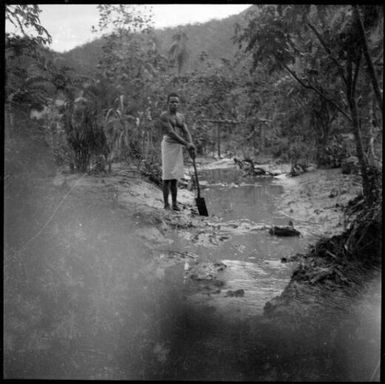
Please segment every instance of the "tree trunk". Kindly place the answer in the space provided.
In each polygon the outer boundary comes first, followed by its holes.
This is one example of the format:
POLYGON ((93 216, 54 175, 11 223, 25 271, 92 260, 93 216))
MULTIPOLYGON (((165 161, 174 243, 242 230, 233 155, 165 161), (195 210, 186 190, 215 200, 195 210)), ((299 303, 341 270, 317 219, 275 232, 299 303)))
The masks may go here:
POLYGON ((13 137, 14 125, 14 118, 11 106, 8 104, 6 104, 5 113, 5 133, 4 131, 5 136, 5 140, 10 139, 13 137))
POLYGON ((355 137, 356 145, 356 149, 357 155, 360 165, 362 178, 364 198, 371 200, 371 188, 367 172, 367 163, 363 149, 361 136, 356 101, 353 96, 348 94, 348 102, 351 113, 352 119, 352 123, 353 133, 355 137))
POLYGON ((355 52, 351 49, 348 53, 347 64, 347 86, 346 93, 350 111, 352 122, 353 133, 355 137, 357 156, 360 164, 364 198, 370 204, 376 199, 376 183, 375 176, 369 179, 368 171, 369 171, 368 163, 363 148, 357 106, 355 96, 355 89, 360 67, 361 53, 354 58, 355 52), (353 64, 355 64, 355 73, 353 70, 353 64))
POLYGON ((329 138, 328 133, 323 130, 323 135, 321 136, 317 135, 316 138, 317 151, 316 156, 316 160, 317 166, 324 166, 328 163, 327 158, 326 148, 328 143, 329 138))
POLYGON ((144 156, 146 159, 146 155, 148 144, 146 128, 144 124, 142 126, 142 121, 140 121, 139 130, 141 137, 142 145, 141 152, 144 156))
POLYGON ((353 131, 355 136, 356 144, 357 156, 359 160, 361 171, 363 187, 363 192, 365 200, 371 205, 377 199, 379 191, 377 185, 378 181, 378 177, 382 177, 376 167, 370 167, 364 153, 362 145, 360 130, 358 119, 358 116, 356 102, 353 98, 353 100, 349 100, 349 106, 351 110, 352 114, 353 122, 353 131))
POLYGON ((378 81, 373 64, 369 51, 366 37, 364 29, 357 5, 354 5, 353 8, 354 14, 357 22, 359 33, 361 38, 360 40, 363 51, 367 64, 367 68, 372 84, 376 97, 377 103, 382 115, 383 113, 383 100, 378 81))

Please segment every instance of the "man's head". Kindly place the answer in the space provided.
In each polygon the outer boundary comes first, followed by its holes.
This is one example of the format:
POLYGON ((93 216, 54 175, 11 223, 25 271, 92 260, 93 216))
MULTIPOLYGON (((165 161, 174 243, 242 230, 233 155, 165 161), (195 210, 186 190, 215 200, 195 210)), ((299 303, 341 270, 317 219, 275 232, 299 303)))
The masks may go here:
POLYGON ((179 101, 179 96, 178 94, 173 92, 168 95, 167 100, 168 105, 170 112, 176 112, 179 105, 180 99, 179 101))

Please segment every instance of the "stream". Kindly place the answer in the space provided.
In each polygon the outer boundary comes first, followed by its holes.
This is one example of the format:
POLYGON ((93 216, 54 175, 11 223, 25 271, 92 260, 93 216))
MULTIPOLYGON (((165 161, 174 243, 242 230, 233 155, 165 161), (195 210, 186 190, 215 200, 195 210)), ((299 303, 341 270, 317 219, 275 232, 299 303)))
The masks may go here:
POLYGON ((305 251, 317 238, 308 231, 299 237, 277 237, 270 235, 266 228, 272 225, 287 225, 289 218, 276 210, 277 202, 283 192, 283 187, 278 180, 268 177, 244 179, 236 168, 201 171, 200 176, 204 187, 202 191, 210 216, 219 219, 216 235, 210 236, 206 232, 192 239, 188 231, 178 230, 169 233, 170 245, 160 250, 162 260, 169 260, 172 255, 183 255, 181 262, 174 265, 160 263, 156 269, 156 274, 181 295, 172 308, 178 313, 171 343, 163 344, 164 352, 169 359, 162 364, 161 377, 171 379, 216 380, 303 381, 366 380, 370 377, 376 379, 373 369, 379 359, 379 279, 373 281, 368 289, 375 299, 369 303, 368 297, 356 302, 349 314, 336 310, 331 317, 315 320, 317 325, 283 325, 269 323, 263 316, 263 308, 266 302, 279 295, 288 283, 296 263, 282 263, 281 258, 305 251), (356 310, 364 303, 367 307, 364 313, 356 310), (361 334, 359 340, 352 339, 352 333, 361 334))
POLYGON ((197 256, 199 261, 188 259, 172 268, 166 264, 169 274, 173 273, 173 281, 180 283, 188 299, 198 305, 209 305, 217 311, 226 313, 227 319, 234 321, 262 314, 264 305, 267 301, 280 294, 290 279, 295 263, 281 263, 281 258, 305 251, 312 240, 312 236, 290 237, 280 237, 269 235, 268 228, 272 225, 287 225, 289 218, 276 211, 276 201, 283 192, 283 187, 270 177, 244 179, 236 168, 222 169, 205 170, 201 172, 202 183, 205 187, 202 191, 210 216, 219 219, 218 223, 214 223, 215 232, 203 231, 192 237, 189 231, 176 230, 169 235, 173 246, 162 250, 173 253, 178 252, 197 256), (186 272, 191 269, 198 275, 197 279, 186 278, 186 272), (212 263, 225 264, 217 273, 213 268, 212 263), (239 295, 232 296, 232 292, 243 290, 239 295))
POLYGON ((205 267, 218 262, 220 269, 214 280, 206 279, 207 270, 198 267, 194 269, 199 279, 191 279, 191 273, 182 282, 183 269, 190 268, 191 260, 168 269, 168 277, 183 293, 184 305, 189 317, 183 321, 183 338, 177 342, 184 346, 179 350, 175 372, 170 378, 222 380, 294 381, 311 380, 360 380, 377 379, 371 370, 379 356, 379 279, 372 281, 362 301, 358 299, 349 314, 337 312, 323 322, 320 317, 318 325, 294 327, 268 324, 262 316, 265 303, 281 293, 289 281, 296 263, 281 263, 280 259, 304 251, 317 240, 310 230, 300 237, 274 237, 265 228, 272 225, 287 225, 289 218, 276 211, 277 201, 283 192, 283 187, 278 180, 268 177, 244 179, 236 168, 200 171, 200 176, 205 187, 202 192, 210 215, 218 217, 222 225, 217 229, 232 228, 225 241, 192 243, 181 236, 181 230, 173 234, 173 250, 197 254, 205 267), (353 333, 360 334, 360 339, 351 338, 353 333), (249 231, 238 230, 245 224, 249 231), (374 301, 368 300, 368 295, 374 294, 374 301), (366 305, 365 311, 361 312, 361 305, 366 305))
MULTIPOLYGON (((51 223, 34 243, 5 264, 5 370, 7 378, 109 380, 320 381, 379 381, 380 331, 381 276, 374 277, 344 309, 332 308, 332 316, 322 316, 307 324, 300 319, 272 321, 263 315, 264 304, 283 292, 297 263, 282 263, 281 258, 303 252, 318 238, 302 222, 293 224, 303 235, 298 237, 278 237, 270 235, 268 229, 272 225, 287 225, 289 218, 278 211, 276 205, 285 189, 279 179, 269 177, 243 178, 237 168, 201 170, 202 190, 210 216, 206 218, 195 217, 202 223, 201 227, 162 228, 162 234, 154 227, 156 210, 147 211, 148 223, 134 222, 132 211, 99 197, 108 179, 96 179, 97 184, 78 186, 57 212, 51 223), (147 231, 148 240, 144 243, 139 237, 147 231)), ((25 216, 26 207, 31 209, 31 217, 44 223, 62 198, 57 189, 42 184, 35 197, 30 193, 22 200, 23 187, 8 195, 6 220, 16 228, 8 237, 8 243, 19 247, 29 228, 31 238, 35 230, 25 216), (37 201, 44 201, 41 210, 45 217, 38 217, 37 201), (41 198, 57 192, 56 202, 41 198)), ((139 206, 136 212, 146 215, 139 206)))

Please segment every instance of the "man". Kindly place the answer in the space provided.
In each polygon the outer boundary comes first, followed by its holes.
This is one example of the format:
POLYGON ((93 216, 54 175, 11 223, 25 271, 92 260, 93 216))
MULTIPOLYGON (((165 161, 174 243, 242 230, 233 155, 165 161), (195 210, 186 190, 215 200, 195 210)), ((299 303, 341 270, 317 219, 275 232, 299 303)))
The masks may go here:
POLYGON ((180 211, 177 202, 177 181, 184 176, 183 151, 183 146, 185 146, 189 152, 191 157, 195 157, 195 147, 192 141, 191 135, 187 128, 183 114, 179 113, 178 109, 180 101, 179 95, 175 93, 170 93, 167 99, 168 111, 161 114, 160 121, 160 125, 162 129, 163 139, 161 144, 162 158, 162 173, 163 187, 164 209, 170 209, 168 198, 170 190, 172 199, 172 209, 176 211, 180 211))

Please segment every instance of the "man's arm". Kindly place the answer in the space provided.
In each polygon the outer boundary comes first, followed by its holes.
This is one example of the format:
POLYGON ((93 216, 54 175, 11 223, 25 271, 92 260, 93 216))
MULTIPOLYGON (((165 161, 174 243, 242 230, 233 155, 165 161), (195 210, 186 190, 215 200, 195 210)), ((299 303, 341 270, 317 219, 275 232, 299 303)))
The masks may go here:
POLYGON ((188 140, 188 142, 192 144, 193 143, 191 134, 190 133, 185 122, 183 121, 182 129, 184 133, 188 140))
POLYGON ((189 142, 187 147, 192 158, 195 158, 195 153, 196 149, 194 143, 193 145, 192 137, 188 129, 183 116, 183 122, 182 129, 189 142))
POLYGON ((187 146, 190 144, 185 140, 173 130, 173 128, 167 116, 168 115, 162 115, 160 119, 160 122, 164 133, 165 133, 170 137, 176 141, 178 143, 187 146))

